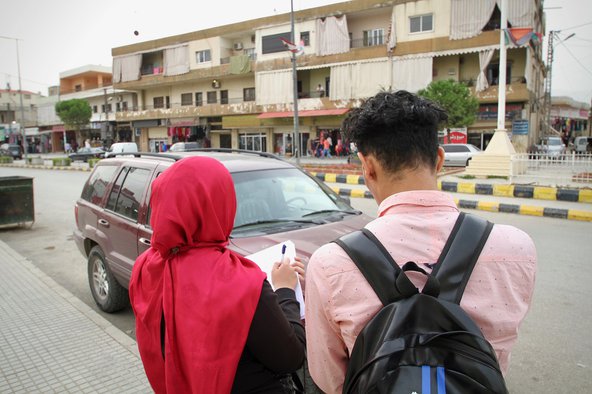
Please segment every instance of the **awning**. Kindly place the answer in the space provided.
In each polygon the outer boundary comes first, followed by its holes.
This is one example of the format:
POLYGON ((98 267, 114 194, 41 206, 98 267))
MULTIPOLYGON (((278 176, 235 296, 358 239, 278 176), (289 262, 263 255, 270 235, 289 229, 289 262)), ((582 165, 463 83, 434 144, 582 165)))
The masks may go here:
MULTIPOLYGON (((348 112, 350 108, 341 108, 339 109, 311 110, 307 110, 299 111, 298 114, 299 117, 330 116, 335 116, 342 115, 348 112)), ((256 117, 262 119, 294 117, 294 111, 286 111, 284 112, 272 112, 262 113, 256 117)))

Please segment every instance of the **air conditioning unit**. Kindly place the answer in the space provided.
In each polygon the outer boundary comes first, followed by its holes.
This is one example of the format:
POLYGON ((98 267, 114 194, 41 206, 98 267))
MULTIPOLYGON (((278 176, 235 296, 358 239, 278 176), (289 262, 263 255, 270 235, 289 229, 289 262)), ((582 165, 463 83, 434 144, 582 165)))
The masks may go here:
POLYGON ((240 42, 238 42, 233 44, 233 49, 237 51, 243 49, 243 44, 240 42))

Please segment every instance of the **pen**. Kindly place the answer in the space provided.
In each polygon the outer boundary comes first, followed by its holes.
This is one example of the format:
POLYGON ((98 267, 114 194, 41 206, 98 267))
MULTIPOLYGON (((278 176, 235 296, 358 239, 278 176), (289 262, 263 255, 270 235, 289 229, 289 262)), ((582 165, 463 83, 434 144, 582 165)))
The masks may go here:
POLYGON ((280 264, 283 263, 285 255, 286 249, 286 245, 284 244, 283 243, 282 248, 280 264))

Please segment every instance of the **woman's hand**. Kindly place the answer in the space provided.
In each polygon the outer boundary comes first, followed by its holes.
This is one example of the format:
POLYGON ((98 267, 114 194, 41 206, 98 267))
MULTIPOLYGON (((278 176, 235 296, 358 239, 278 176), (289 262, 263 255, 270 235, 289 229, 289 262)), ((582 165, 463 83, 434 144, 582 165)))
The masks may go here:
POLYGON ((302 282, 304 279, 304 264, 296 257, 294 262, 290 263, 288 258, 285 258, 283 263, 275 262, 271 272, 273 286, 277 289, 280 288, 288 288, 295 289, 298 279, 302 282))

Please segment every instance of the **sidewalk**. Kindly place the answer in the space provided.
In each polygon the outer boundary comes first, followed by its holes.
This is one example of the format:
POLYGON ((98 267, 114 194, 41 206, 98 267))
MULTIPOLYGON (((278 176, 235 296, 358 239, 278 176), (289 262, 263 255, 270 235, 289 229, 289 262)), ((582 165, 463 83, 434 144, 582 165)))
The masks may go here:
POLYGON ((130 338, 46 275, 5 243, 0 240, 0 316, 0 393, 58 392, 81 393, 150 393, 151 389, 146 379, 135 341, 130 338))

